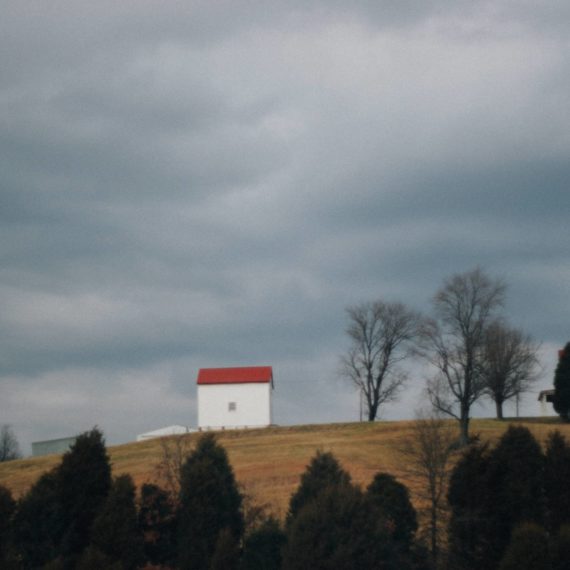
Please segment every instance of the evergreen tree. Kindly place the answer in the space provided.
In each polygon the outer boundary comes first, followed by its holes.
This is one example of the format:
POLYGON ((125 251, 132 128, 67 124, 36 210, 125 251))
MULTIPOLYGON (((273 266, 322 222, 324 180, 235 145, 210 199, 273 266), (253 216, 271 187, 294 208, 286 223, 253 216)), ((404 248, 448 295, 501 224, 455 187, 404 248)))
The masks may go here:
POLYGON ((12 521, 16 508, 16 503, 12 496, 11 492, 5 487, 0 484, 0 567, 8 567, 9 550, 11 539, 12 521))
POLYGON ((552 570, 570 570, 570 526, 566 525, 560 527, 558 534, 551 540, 551 552, 552 570))
POLYGON ((132 570, 141 564, 144 559, 144 555, 142 535, 138 526, 135 498, 135 487, 130 475, 121 475, 114 480, 110 492, 102 509, 93 524, 91 535, 91 544, 102 553, 107 556, 109 560, 120 562, 124 570, 132 570))
POLYGON ((290 499, 289 510, 287 516, 287 525, 288 527, 300 510, 329 486, 334 485, 348 485, 350 482, 350 475, 340 467, 338 462, 331 452, 317 452, 301 477, 301 481, 297 490, 290 499))
POLYGON ((467 449, 457 463, 451 475, 448 496, 451 512, 448 535, 450 568, 465 570, 479 570, 485 567, 483 562, 485 554, 484 531, 486 523, 486 514, 484 508, 486 491, 485 481, 489 460, 489 451, 486 445, 473 445, 467 449))
POLYGON ((24 568, 39 568, 56 559, 59 552, 58 548, 63 530, 61 511, 57 490, 57 474, 55 470, 42 475, 18 503, 13 526, 13 538, 15 548, 24 568))
POLYGON ((556 532, 562 524, 570 524, 570 446, 558 430, 549 434, 547 441, 544 480, 548 529, 552 532, 556 532))
MULTIPOLYGON (((452 510, 449 529, 449 563, 453 569, 470 570, 485 568, 496 568, 504 557, 515 528, 528 522, 542 528, 546 519, 544 487, 548 479, 545 475, 545 459, 539 444, 526 427, 510 426, 500 439, 496 447, 489 453, 484 447, 474 447, 467 451, 457 464, 452 474, 448 496, 452 510)), ((561 443, 556 436, 549 444, 553 457, 555 444, 561 443)), ((520 545, 511 547, 519 553, 520 545)))
POLYGON ((225 450, 217 444, 213 434, 207 433, 199 439, 196 447, 182 467, 181 482, 180 505, 178 516, 178 545, 179 567, 183 570, 203 570, 208 568, 217 545, 220 532, 227 528, 237 543, 241 541, 244 528, 242 509, 242 498, 225 450))
POLYGON ((110 557, 102 552, 94 546, 90 546, 85 549, 80 557, 75 570, 124 570, 124 569, 120 561, 114 560, 110 557))
POLYGON ((480 538, 485 550, 485 562, 484 567, 493 568, 499 563, 510 541, 513 528, 528 521, 543 526, 545 518, 543 482, 544 472, 544 456, 538 443, 527 428, 516 426, 510 426, 501 438, 498 444, 490 454, 488 470, 485 478, 486 492, 484 500, 485 523, 482 529, 480 538))
POLYGON ((378 510, 378 515, 386 529, 392 537, 404 550, 408 551, 412 545, 415 533, 418 527, 415 509, 410 500, 409 492, 406 486, 396 480, 392 475, 385 473, 377 473, 367 489, 365 499, 378 510))
POLYGON ((111 469, 102 433, 96 428, 79 436, 68 452, 64 454, 61 464, 57 469, 57 493, 61 511, 64 533, 61 548, 61 553, 71 566, 74 561, 89 543, 91 527, 103 505, 111 487, 111 469))
POLYGON ((511 540, 507 548, 499 566, 499 570, 551 570, 548 548, 548 536, 544 528, 532 523, 526 523, 514 529, 511 540))
POLYGON ((560 357, 555 371, 554 382, 554 388, 553 407, 563 420, 570 421, 570 343, 567 343, 560 357))
POLYGON ((286 543, 286 536, 284 532, 281 528, 278 520, 271 517, 266 520, 245 539, 244 551, 240 568, 242 570, 280 570, 282 561, 282 551, 286 543))
POLYGON ((155 565, 172 565, 176 559, 175 528, 175 519, 174 512, 169 495, 166 491, 153 484, 144 484, 141 489, 141 493, 138 520, 139 528, 143 536, 145 556, 148 561, 155 565))
POLYGON ((401 558, 385 528, 378 524, 375 509, 370 506, 359 489, 349 484, 329 486, 301 509, 292 521, 288 530, 288 540, 284 555, 283 566, 284 570, 359 570, 365 568, 380 568, 384 570, 403 570, 409 568, 407 562, 401 558))
POLYGON ((225 528, 220 531, 214 552, 209 566, 209 570, 237 570, 239 566, 240 556, 239 546, 234 535, 229 528, 225 528))
MULTIPOLYGON (((58 557, 42 567, 42 570, 65 570, 66 566, 64 560, 60 557, 58 557)), ((76 570, 80 570, 77 568, 73 569, 76 570)), ((119 570, 121 569, 116 569, 119 570)))

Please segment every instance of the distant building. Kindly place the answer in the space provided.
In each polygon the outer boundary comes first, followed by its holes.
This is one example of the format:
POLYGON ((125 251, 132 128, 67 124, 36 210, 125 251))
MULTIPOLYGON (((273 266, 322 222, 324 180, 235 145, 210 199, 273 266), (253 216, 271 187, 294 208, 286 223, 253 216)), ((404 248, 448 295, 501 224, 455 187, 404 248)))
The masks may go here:
POLYGON ((174 425, 163 428, 158 429, 153 431, 138 435, 135 441, 141 441, 174 435, 180 435, 196 431, 196 428, 192 429, 185 426, 178 425, 174 425))
POLYGON ((272 424, 272 416, 271 395, 273 387, 273 372, 271 366, 257 366, 255 367, 209 368, 200 370, 197 378, 198 396, 198 429, 203 430, 218 429, 230 429, 254 427, 265 427, 272 424))
MULTIPOLYGON (((541 411, 541 416, 544 416, 553 414, 553 409, 548 407, 547 404, 552 404, 553 402, 555 391, 554 389, 547 389, 539 392, 538 399, 540 403, 541 411)), ((560 360, 564 355, 564 349, 560 349, 558 352, 558 359, 560 360)))
POLYGON ((547 416, 553 410, 548 408, 547 403, 552 404, 554 395, 554 389, 550 389, 546 390, 543 390, 539 392, 538 401, 540 402, 541 412, 541 416, 547 416))
POLYGON ((72 445, 76 442, 77 436, 76 436, 62 438, 42 441, 32 442, 32 456, 40 456, 54 454, 62 454, 69 450, 72 445))

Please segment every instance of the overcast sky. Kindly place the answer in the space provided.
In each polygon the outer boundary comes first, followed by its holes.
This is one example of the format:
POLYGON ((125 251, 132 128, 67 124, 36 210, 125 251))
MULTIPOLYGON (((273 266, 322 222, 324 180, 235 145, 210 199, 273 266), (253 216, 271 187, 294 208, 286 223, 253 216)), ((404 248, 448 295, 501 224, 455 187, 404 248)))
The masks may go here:
MULTIPOLYGON (((570 4, 566 0, 476 1, 414 0, 364 1, 205 1, 200 2, 3 0, 0 21, 0 423, 11 423, 26 453, 31 441, 62 437, 100 425, 110 444, 133 440, 138 433, 173 424, 196 425, 196 373, 201 366, 272 365, 275 373, 274 421, 281 424, 358 420, 358 395, 338 378, 339 356, 347 348, 345 307, 367 300, 401 301, 427 314, 431 298, 446 276, 481 266, 490 274, 508 282, 507 317, 542 343, 543 374, 536 389, 551 387, 557 349, 570 339, 570 4)), ((383 418, 410 418, 421 403, 427 369, 414 362, 411 382, 399 403, 383 409, 383 418)), ((523 402, 524 413, 539 414, 535 393, 523 402)), ((492 415, 492 406, 474 408, 475 415, 492 415)))

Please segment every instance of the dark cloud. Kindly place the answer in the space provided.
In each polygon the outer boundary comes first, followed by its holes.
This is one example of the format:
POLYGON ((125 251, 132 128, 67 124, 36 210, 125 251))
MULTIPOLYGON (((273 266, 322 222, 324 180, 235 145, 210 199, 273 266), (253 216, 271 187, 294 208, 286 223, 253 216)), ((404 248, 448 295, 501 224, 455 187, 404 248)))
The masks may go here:
MULTIPOLYGON (((480 265, 509 282, 508 317, 543 342, 543 387, 549 385, 557 347, 567 341, 568 252, 566 218, 570 210, 567 121, 569 113, 568 46, 563 25, 569 12, 565 3, 421 2, 403 2, 191 2, 184 5, 143 2, 6 3, 0 23, 0 347, 0 384, 3 418, 13 424, 25 443, 101 425, 113 443, 162 425, 195 423, 194 378, 200 366, 272 364, 276 372, 275 413, 279 424, 357 419, 358 396, 338 378, 338 356, 346 348, 344 307, 373 298, 400 300, 428 313, 431 298, 445 276, 480 265)), ((420 400, 426 369, 412 362, 413 383, 399 403, 384 411, 387 418, 410 417, 420 400)), ((529 395, 527 413, 539 412, 529 395)))

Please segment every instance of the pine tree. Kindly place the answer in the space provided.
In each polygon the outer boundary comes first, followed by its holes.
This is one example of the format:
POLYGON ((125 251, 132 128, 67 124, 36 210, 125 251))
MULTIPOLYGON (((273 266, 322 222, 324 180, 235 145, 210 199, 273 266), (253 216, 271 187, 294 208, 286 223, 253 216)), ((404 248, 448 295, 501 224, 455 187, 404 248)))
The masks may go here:
POLYGON ((449 531, 449 564, 453 569, 472 570, 483 568, 495 569, 503 557, 510 542, 513 529, 524 523, 531 523, 543 527, 545 520, 544 476, 545 459, 539 444, 527 428, 516 426, 510 426, 490 453, 485 448, 473 447, 458 462, 452 474, 448 496, 452 510, 449 531))
POLYGON ((235 537, 229 528, 225 528, 220 531, 214 552, 209 566, 209 570, 238 570, 240 559, 240 554, 239 545, 235 537))
POLYGON ((457 463, 451 475, 448 493, 448 499, 451 509, 448 537, 449 543, 449 555, 450 568, 465 570, 478 570, 485 568, 484 561, 486 546, 484 540, 487 514, 484 509, 486 492, 485 482, 489 461, 489 451, 486 445, 473 445, 467 449, 457 463))
POLYGON ((102 553, 107 556, 109 560, 120 562, 124 570, 132 570, 141 564, 144 560, 143 539, 138 525, 135 501, 135 487, 130 475, 121 475, 114 480, 111 490, 101 511, 93 523, 91 535, 91 544, 102 553))
POLYGON ((367 489, 365 499, 378 510, 378 516, 393 539, 406 551, 411 548, 418 525, 417 521, 416 512, 410 500, 409 492, 406 486, 396 480, 392 475, 385 473, 377 473, 367 489))
POLYGON ((181 482, 180 505, 178 516, 178 544, 179 566, 182 570, 202 570, 209 567, 217 545, 220 533, 224 528, 229 530, 236 542, 240 542, 243 534, 244 524, 242 509, 242 498, 225 450, 217 443, 213 434, 207 433, 199 439, 196 447, 182 467, 181 482))
POLYGON ((560 357, 555 371, 554 382, 554 388, 553 407, 563 420, 570 421, 570 343, 567 343, 560 357))
POLYGON ((114 560, 93 546, 90 546, 85 549, 80 557, 75 570, 124 570, 124 569, 120 561, 114 560))
POLYGON ((551 570, 548 548, 548 536, 544 528, 532 523, 526 523, 514 529, 512 537, 499 566, 499 570, 551 570))
POLYGON ((548 528, 552 532, 557 532, 561 525, 570 523, 570 446, 558 430, 550 433, 547 440, 544 478, 544 482, 548 528))
POLYGON ((486 540, 487 567, 491 567, 501 559, 510 540, 513 529, 524 522, 530 522, 543 526, 545 518, 543 482, 544 476, 544 456, 539 444, 527 428, 516 426, 510 426, 490 455, 486 482, 487 492, 485 498, 486 523, 482 533, 486 540))
POLYGON ((570 570, 570 525, 565 525, 560 528, 558 533, 551 541, 550 549, 551 553, 552 570, 570 570))
POLYGON ((348 485, 350 482, 350 475, 340 467, 338 462, 331 452, 317 452, 301 477, 301 481, 297 490, 290 499, 289 510, 287 516, 287 525, 288 527, 300 510, 329 486, 334 485, 348 485))
POLYGON ((78 436, 75 443, 63 457, 60 465, 57 469, 57 493, 61 511, 64 533, 61 548, 61 553, 66 560, 73 562, 89 543, 91 529, 93 522, 103 505, 111 487, 111 469, 102 433, 95 428, 90 431, 78 436))
POLYGON ((266 520, 248 536, 245 541, 243 557, 239 570, 280 570, 282 561, 282 551, 286 543, 286 536, 280 525, 278 520, 271 517, 266 520))
POLYGON ((39 568, 56 559, 59 552, 59 545, 63 531, 63 526, 60 505, 57 490, 58 485, 56 469, 42 475, 18 503, 13 526, 13 537, 15 549, 22 562, 24 568, 39 568))
POLYGON ((172 565, 176 559, 175 526, 175 519, 174 510, 170 500, 169 493, 154 484, 142 484, 138 519, 138 523, 144 542, 145 558, 154 565, 172 565))
POLYGON ((11 492, 5 487, 0 484, 0 567, 6 567, 8 564, 10 541, 11 541, 12 521, 16 508, 16 503, 12 496, 11 492))
POLYGON ((292 521, 287 532, 288 538, 283 561, 283 570, 332 570, 336 569, 351 570, 359 570, 365 568, 380 568, 384 570, 404 570, 409 568, 409 564, 401 558, 390 536, 382 526, 377 524, 376 510, 365 500, 362 492, 352 484, 330 485, 303 507, 292 521))

